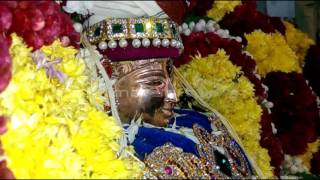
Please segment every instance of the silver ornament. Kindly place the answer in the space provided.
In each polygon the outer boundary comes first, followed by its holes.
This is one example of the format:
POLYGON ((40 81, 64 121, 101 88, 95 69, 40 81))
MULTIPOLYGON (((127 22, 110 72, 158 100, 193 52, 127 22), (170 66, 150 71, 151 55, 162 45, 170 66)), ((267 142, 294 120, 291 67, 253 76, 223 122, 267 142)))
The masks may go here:
POLYGON ((163 47, 168 47, 170 45, 170 41, 167 39, 163 39, 161 44, 162 44, 163 47))
POLYGON ((161 42, 161 40, 157 38, 155 38, 155 40, 154 38, 152 42, 153 46, 157 47, 160 46, 161 42))
POLYGON ((179 48, 181 48, 182 47, 182 43, 179 41, 177 41, 176 47, 179 48))
POLYGON ((98 45, 99 49, 103 50, 107 49, 108 45, 105 41, 101 41, 98 45))
POLYGON ((132 46, 135 48, 139 48, 141 45, 141 41, 138 39, 134 39, 132 42, 132 46))
POLYGON ((148 38, 144 38, 142 41, 143 48, 144 47, 149 47, 151 42, 150 41, 148 38))
POLYGON ((176 47, 177 45, 177 40, 174 39, 170 41, 172 42, 170 43, 171 47, 176 47))
POLYGON ((117 46, 117 42, 114 40, 110 40, 108 43, 108 47, 112 49, 116 48, 117 46))
POLYGON ((122 48, 124 48, 128 46, 128 44, 127 40, 123 39, 122 38, 119 42, 119 46, 122 48))

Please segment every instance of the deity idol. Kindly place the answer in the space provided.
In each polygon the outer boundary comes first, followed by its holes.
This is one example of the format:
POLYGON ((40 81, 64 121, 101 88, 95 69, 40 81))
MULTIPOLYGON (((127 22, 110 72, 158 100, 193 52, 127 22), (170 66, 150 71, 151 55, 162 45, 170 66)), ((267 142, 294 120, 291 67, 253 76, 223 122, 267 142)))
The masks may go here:
POLYGON ((246 178, 261 177, 260 171, 242 149, 241 144, 224 118, 219 113, 201 113, 193 110, 176 108, 177 98, 172 82, 174 68, 172 63, 184 49, 179 35, 177 23, 181 23, 182 17, 188 5, 183 1, 129 1, 79 2, 71 1, 67 3, 66 11, 93 14, 85 23, 86 27, 83 32, 83 45, 93 52, 95 48, 102 58, 97 61, 97 65, 100 69, 108 87, 109 106, 113 116, 121 122, 128 136, 128 144, 133 146, 137 156, 145 165, 144 178, 203 178, 207 179, 224 178, 246 178), (79 9, 74 9, 76 3, 79 9))

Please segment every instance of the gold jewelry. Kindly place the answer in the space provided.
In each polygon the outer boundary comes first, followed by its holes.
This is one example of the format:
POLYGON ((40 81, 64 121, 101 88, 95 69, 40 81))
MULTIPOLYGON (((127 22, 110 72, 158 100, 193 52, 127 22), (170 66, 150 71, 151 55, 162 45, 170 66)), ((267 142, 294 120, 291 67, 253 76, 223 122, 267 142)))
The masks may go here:
POLYGON ((88 39, 91 44, 99 45, 100 49, 112 48, 116 48, 118 43, 120 47, 125 48, 128 44, 128 40, 132 41, 132 45, 137 48, 141 46, 147 47, 151 45, 155 46, 172 47, 181 48, 183 47, 180 36, 178 30, 178 25, 174 22, 167 18, 145 17, 140 17, 138 18, 109 18, 99 22, 85 29, 88 39))

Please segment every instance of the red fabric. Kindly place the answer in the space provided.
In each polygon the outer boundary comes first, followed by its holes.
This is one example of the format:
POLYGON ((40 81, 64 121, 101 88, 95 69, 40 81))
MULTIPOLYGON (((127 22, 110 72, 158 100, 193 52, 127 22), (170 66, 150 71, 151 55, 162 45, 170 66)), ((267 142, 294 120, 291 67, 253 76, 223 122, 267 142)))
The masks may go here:
POLYGON ((115 62, 118 61, 133 60, 137 60, 155 58, 172 58, 174 59, 179 57, 179 51, 177 48, 167 47, 155 47, 151 45, 150 47, 146 47, 134 48, 129 41, 129 45, 125 48, 120 48, 120 47, 113 49, 107 49, 103 51, 99 51, 103 54, 107 56, 110 60, 115 62))
POLYGON ((169 0, 157 0, 157 3, 170 18, 174 21, 179 24, 181 24, 183 23, 183 19, 184 17, 187 12, 187 5, 185 1, 186 0, 173 0, 175 1, 169 0))

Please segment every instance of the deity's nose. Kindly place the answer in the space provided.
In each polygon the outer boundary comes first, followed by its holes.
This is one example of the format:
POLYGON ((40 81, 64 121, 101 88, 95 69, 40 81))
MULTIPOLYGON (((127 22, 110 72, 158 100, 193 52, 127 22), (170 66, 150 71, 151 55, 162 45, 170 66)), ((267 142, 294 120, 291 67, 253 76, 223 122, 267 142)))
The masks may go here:
POLYGON ((177 96, 174 88, 172 84, 170 79, 167 79, 166 87, 165 92, 165 102, 170 102, 174 104, 177 102, 177 96))

